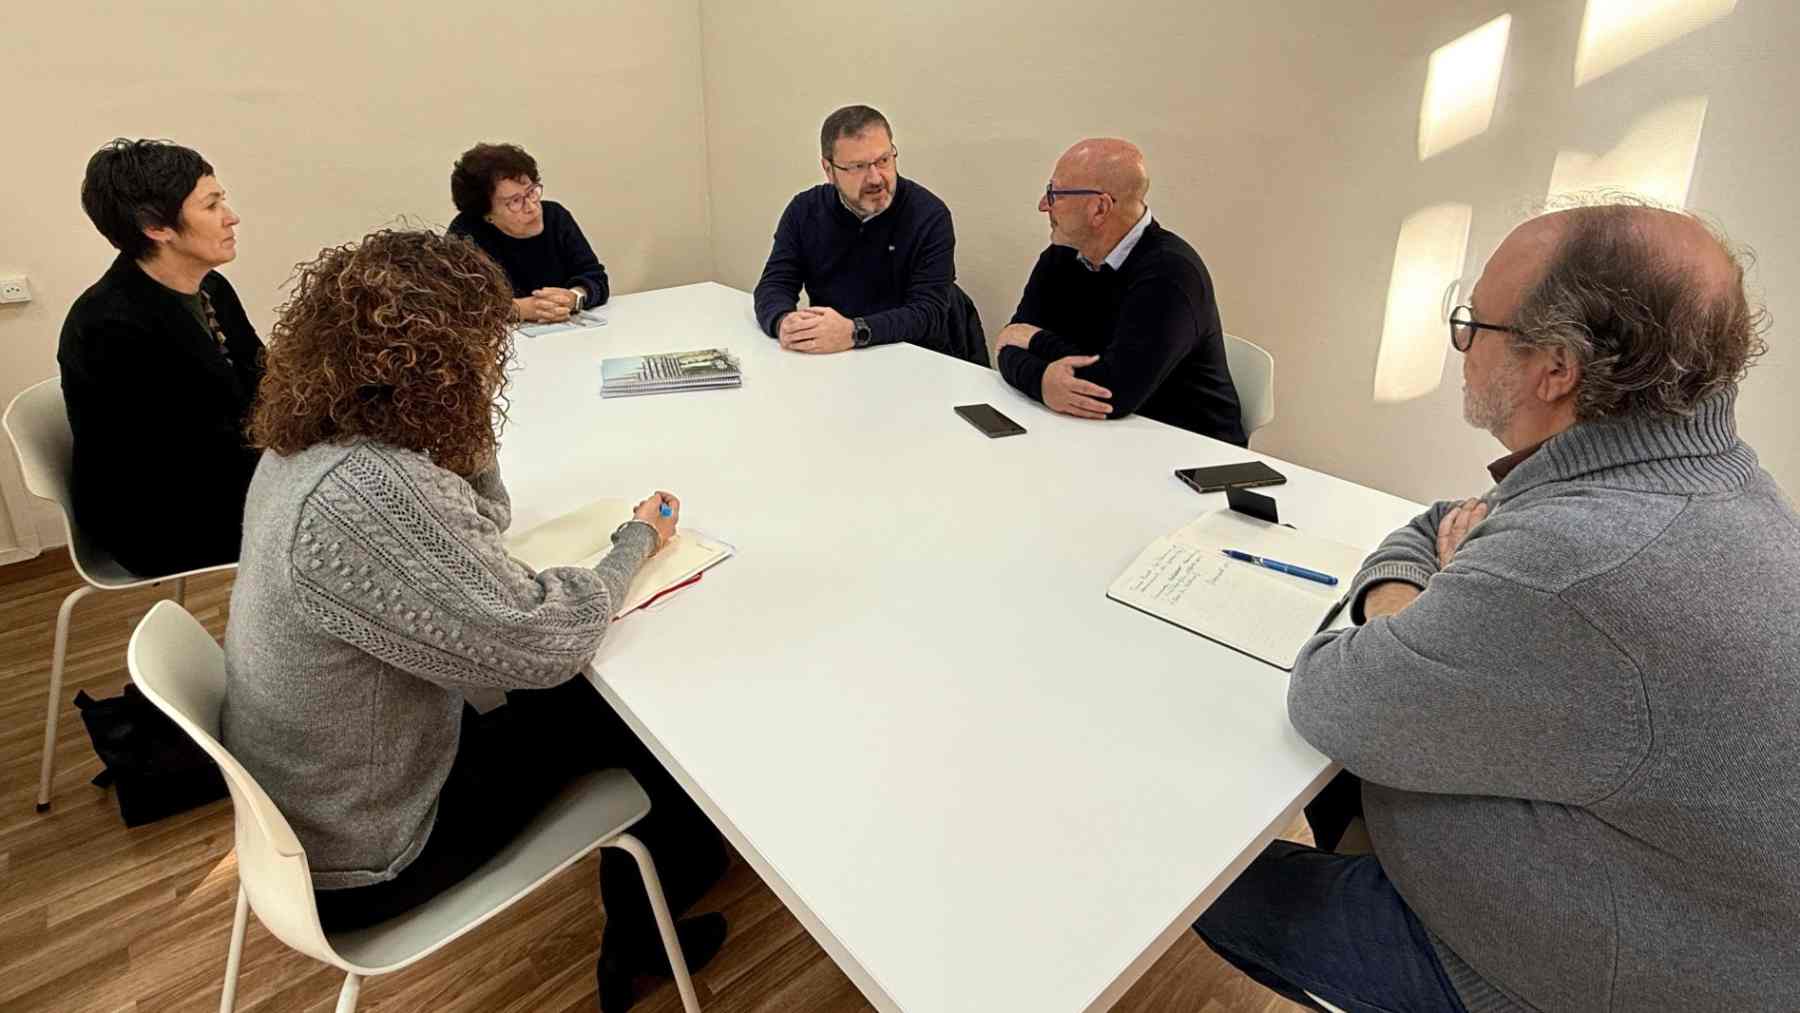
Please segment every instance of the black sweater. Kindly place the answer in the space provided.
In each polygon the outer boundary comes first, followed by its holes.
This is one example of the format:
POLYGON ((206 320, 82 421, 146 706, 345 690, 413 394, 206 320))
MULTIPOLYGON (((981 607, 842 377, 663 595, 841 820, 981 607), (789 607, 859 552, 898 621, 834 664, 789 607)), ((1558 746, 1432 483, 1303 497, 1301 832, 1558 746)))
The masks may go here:
POLYGON ((945 333, 953 283, 955 238, 949 208, 925 187, 899 177, 891 205, 869 221, 861 221, 844 206, 836 187, 826 182, 795 195, 780 218, 770 255, 754 292, 756 318, 765 333, 774 338, 780 316, 795 309, 801 288, 805 287, 812 305, 832 308, 847 318, 863 317, 870 328, 872 345, 904 341, 951 353, 945 333))
POLYGON ((1052 245, 1040 255, 1011 322, 1040 327, 1028 350, 1009 345, 1001 350, 998 366, 1009 383, 1033 398, 1042 401, 1042 376, 1049 363, 1066 356, 1099 355, 1099 361, 1076 371, 1077 376, 1111 390, 1112 419, 1134 413, 1240 446, 1247 445, 1238 399, 1226 361, 1222 330, 1209 273, 1197 253, 1181 238, 1152 220, 1119 270, 1090 271, 1077 260, 1075 249, 1052 245))
POLYGON ((586 306, 604 305, 610 294, 608 276, 572 215, 561 204, 546 200, 541 204, 545 228, 535 237, 520 239, 507 235, 482 216, 461 213, 451 222, 447 233, 469 237, 505 270, 517 299, 540 288, 551 287, 586 290, 586 306))
POLYGON ((153 577, 237 560, 246 490, 259 458, 243 433, 262 372, 262 345, 230 283, 216 271, 206 275, 201 286, 211 301, 232 360, 228 362, 179 294, 155 281, 131 260, 121 255, 103 277, 75 301, 62 328, 58 353, 64 397, 73 439, 72 497, 76 522, 84 535, 136 574, 153 577))

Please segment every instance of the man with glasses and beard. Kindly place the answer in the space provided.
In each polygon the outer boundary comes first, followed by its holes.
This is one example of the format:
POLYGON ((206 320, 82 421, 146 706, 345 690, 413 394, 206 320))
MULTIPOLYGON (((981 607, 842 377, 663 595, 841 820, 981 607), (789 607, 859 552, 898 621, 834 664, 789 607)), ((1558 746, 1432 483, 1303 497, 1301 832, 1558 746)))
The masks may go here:
POLYGON ((1355 776, 1373 854, 1341 854, 1282 841, 1272 843, 1194 925, 1203 941, 1256 981, 1312 1009, 1316 998, 1349 1010, 1791 1010, 1800 1008, 1800 870, 1789 849, 1800 820, 1800 632, 1792 618, 1800 593, 1800 517, 1734 428, 1738 382, 1763 348, 1764 315, 1746 300, 1743 257, 1694 216, 1622 201, 1539 216, 1513 231, 1489 260, 1467 304, 1450 314, 1451 342, 1464 356, 1465 416, 1510 451, 1489 467, 1496 484, 1480 500, 1442 501, 1385 540, 1365 562, 1349 593, 1357 626, 1313 638, 1290 677, 1289 718, 1303 737, 1355 776))
POLYGON ((760 327, 789 351, 819 354, 905 341, 986 365, 985 339, 972 302, 955 284, 954 233, 950 211, 940 199, 917 182, 898 176, 898 153, 888 121, 877 109, 853 104, 830 113, 821 127, 821 166, 826 182, 795 195, 780 218, 770 255, 755 290, 755 311, 760 327), (797 307, 802 287, 807 291, 809 306, 797 307))
POLYGON ((1000 332, 997 365, 1010 384, 1059 413, 1096 421, 1138 414, 1232 444, 1247 445, 1237 394, 1227 364, 1220 320, 1209 273, 1194 248, 1154 219, 1146 202, 1149 179, 1141 150, 1127 141, 1101 138, 1078 141, 1058 162, 1037 208, 1049 218, 1051 245, 1039 256, 1011 323, 1000 332))

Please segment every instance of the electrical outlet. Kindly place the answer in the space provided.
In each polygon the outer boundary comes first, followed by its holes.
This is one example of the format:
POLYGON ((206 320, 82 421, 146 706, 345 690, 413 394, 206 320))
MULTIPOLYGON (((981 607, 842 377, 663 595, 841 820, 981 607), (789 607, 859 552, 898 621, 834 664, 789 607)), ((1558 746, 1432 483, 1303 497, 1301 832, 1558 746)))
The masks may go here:
POLYGON ((29 283, 27 276, 14 276, 0 277, 0 303, 18 303, 29 302, 31 298, 29 283))

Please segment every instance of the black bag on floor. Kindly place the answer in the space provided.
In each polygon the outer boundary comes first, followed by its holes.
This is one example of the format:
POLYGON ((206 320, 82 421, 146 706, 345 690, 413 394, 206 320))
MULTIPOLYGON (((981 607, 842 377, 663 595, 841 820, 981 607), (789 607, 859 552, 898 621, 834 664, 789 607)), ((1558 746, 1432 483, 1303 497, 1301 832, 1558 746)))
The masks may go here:
POLYGON ((217 766, 177 725, 141 695, 136 686, 128 683, 120 697, 95 700, 82 690, 74 699, 100 759, 107 768, 91 782, 97 786, 114 788, 123 821, 127 827, 137 827, 224 797, 227 790, 217 766))

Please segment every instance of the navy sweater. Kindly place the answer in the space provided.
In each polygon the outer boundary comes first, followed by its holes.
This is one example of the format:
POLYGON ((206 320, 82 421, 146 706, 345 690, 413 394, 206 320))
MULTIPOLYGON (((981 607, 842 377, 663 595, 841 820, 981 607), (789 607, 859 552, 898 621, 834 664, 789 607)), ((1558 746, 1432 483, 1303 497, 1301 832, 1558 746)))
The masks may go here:
POLYGON ((263 369, 263 347, 231 284, 215 270, 200 282, 214 308, 231 359, 222 356, 213 337, 184 304, 180 295, 151 278, 131 259, 121 254, 102 278, 73 302, 60 335, 58 358, 66 410, 73 437, 72 499, 76 521, 83 533, 136 575, 151 577, 238 560, 247 487, 260 455, 248 445, 245 429, 263 369))
POLYGON ((1010 345, 1002 349, 997 365, 1009 383, 1033 398, 1042 401, 1042 377, 1049 363, 1066 356, 1099 355, 1099 361, 1076 371, 1077 376, 1111 390, 1112 419, 1135 413, 1232 444, 1247 445, 1238 398, 1226 361, 1222 330, 1209 273, 1197 253, 1182 239, 1153 220, 1119 270, 1090 271, 1077 260, 1075 249, 1052 245, 1040 255, 1012 321, 1042 328, 1032 339, 1029 350, 1010 345))
POLYGON ((543 287, 585 289, 587 306, 602 306, 609 298, 609 282, 605 271, 572 215, 559 202, 543 201, 544 230, 536 236, 522 240, 505 234, 482 216, 461 213, 451 222, 447 233, 469 237, 505 270, 517 299, 543 287))
POLYGON ((904 341, 944 351, 946 320, 955 275, 953 227, 948 207, 925 187, 899 177, 891 206, 865 223, 844 207, 836 188, 827 182, 795 195, 781 217, 769 258, 754 292, 756 317, 764 332, 774 338, 780 316, 795 309, 801 288, 805 287, 812 305, 832 308, 847 318, 863 317, 870 328, 873 345, 904 341))

